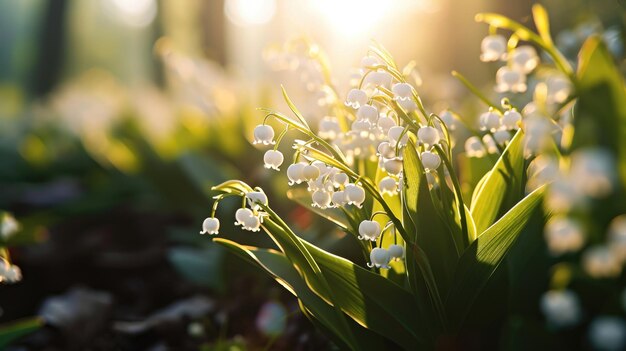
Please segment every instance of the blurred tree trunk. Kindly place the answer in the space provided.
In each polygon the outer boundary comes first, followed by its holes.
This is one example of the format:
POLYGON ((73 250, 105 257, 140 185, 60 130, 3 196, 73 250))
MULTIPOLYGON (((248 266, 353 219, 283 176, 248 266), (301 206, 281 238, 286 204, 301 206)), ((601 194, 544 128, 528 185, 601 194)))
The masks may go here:
POLYGON ((46 2, 47 7, 43 12, 39 37, 38 42, 37 56, 33 74, 30 78, 30 90, 33 97, 40 97, 51 91, 61 76, 65 42, 65 23, 67 4, 67 0, 50 0, 46 2))
POLYGON ((203 28, 203 45, 207 54, 209 57, 222 65, 226 64, 225 22, 224 9, 224 0, 212 0, 203 2, 204 8, 202 12, 203 17, 201 21, 203 28))

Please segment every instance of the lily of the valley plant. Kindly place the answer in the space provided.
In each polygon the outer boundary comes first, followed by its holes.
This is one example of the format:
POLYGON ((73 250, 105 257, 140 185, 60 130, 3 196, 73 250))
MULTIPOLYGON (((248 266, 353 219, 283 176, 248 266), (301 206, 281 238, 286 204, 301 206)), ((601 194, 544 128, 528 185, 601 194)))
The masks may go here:
MULTIPOLYGON (((360 75, 346 96, 334 88, 325 58, 316 46, 301 40, 291 46, 303 49, 299 57, 291 51, 282 58, 298 61, 308 72, 310 86, 322 92, 321 102, 328 108, 328 116, 318 119, 314 129, 282 90, 291 114, 267 110, 264 121, 254 129, 254 143, 269 148, 263 157, 266 168, 285 172, 292 187, 290 197, 340 226, 358 242, 365 258, 360 262, 352 262, 321 249, 299 237, 272 208, 263 190, 234 179, 214 187, 216 194, 211 216, 204 221, 202 233, 218 234, 220 221, 216 216, 219 202, 226 197, 241 197, 241 207, 234 215, 236 224, 251 232, 264 231, 272 238, 279 250, 243 246, 220 237, 213 240, 268 272, 299 299, 302 311, 342 348, 379 350, 394 344, 405 349, 432 348, 440 336, 461 333, 474 310, 475 303, 495 277, 514 244, 530 235, 541 235, 545 221, 547 246, 556 253, 581 249, 584 243, 574 217, 582 206, 621 186, 610 170, 614 157, 623 157, 624 150, 576 132, 578 112, 594 115, 590 105, 579 106, 587 81, 601 76, 588 77, 585 68, 606 51, 598 38, 590 38, 581 51, 578 73, 553 44, 545 11, 539 5, 532 8, 538 34, 516 22, 495 14, 478 14, 477 20, 489 24, 490 34, 482 42, 481 60, 500 62, 495 89, 502 100, 494 102, 458 73, 452 73, 486 105, 476 127, 451 109, 438 113, 430 112, 420 98, 412 64, 400 69, 386 50, 375 44, 361 62, 360 75), (279 148, 286 132, 299 135, 288 158, 279 148), (540 234, 526 230, 532 218, 538 218, 540 234), (478 174, 474 165, 487 163, 489 169, 478 174), (283 127, 276 133, 268 122, 283 127), (567 179, 568 172, 578 172, 567 179)), ((550 297, 564 292, 562 280, 544 299, 547 318, 561 300, 550 297)))

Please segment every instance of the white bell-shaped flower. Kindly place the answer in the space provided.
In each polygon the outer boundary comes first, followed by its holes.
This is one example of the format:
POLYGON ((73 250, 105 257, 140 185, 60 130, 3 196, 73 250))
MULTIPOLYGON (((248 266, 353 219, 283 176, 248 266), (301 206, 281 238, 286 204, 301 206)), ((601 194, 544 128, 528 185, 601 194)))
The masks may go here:
POLYGON ((313 192, 312 197, 312 206, 317 207, 321 209, 325 209, 329 207, 331 203, 331 193, 322 189, 320 189, 313 192))
POLYGON ((523 45, 516 48, 510 53, 509 58, 509 62, 512 68, 519 70, 524 73, 527 74, 534 70, 537 66, 539 62, 539 58, 537 52, 535 48, 529 45, 523 45))
POLYGON ((359 138, 367 139, 370 137, 372 129, 371 126, 370 122, 363 120, 357 120, 352 123, 351 128, 350 134, 355 136, 359 138))
POLYGON ((485 134, 482 139, 486 149, 488 153, 492 154, 497 153, 498 153, 499 150, 495 141, 493 138, 490 134, 485 134))
POLYGON ((342 172, 337 172, 339 173, 334 174, 332 178, 332 182, 334 187, 337 188, 344 186, 349 183, 349 179, 348 175, 342 172))
POLYGON ((199 232, 201 233, 199 234, 207 234, 213 235, 218 234, 220 225, 219 218, 209 217, 203 221, 203 225, 202 226, 203 230, 199 232))
POLYGON ((524 72, 517 69, 506 66, 503 66, 497 71, 496 76, 496 86, 495 91, 501 93, 507 92, 520 93, 525 92, 527 88, 526 81, 526 76, 524 72))
POLYGON ((254 215, 249 217, 245 218, 242 224, 242 229, 249 231, 256 232, 260 231, 260 227, 261 223, 260 217, 254 215))
POLYGON ((421 153, 421 158, 422 164, 426 172, 435 171, 440 166, 441 162, 441 160, 438 154, 429 151, 425 151, 421 153))
POLYGON ((12 264, 4 258, 0 258, 0 282, 4 283, 8 283, 10 284, 18 282, 22 279, 22 274, 20 268, 17 266, 12 264))
POLYGON ((486 156, 486 150, 480 138, 476 136, 470 136, 466 141, 464 145, 465 151, 468 157, 475 157, 480 158, 486 156))
POLYGON ((236 220, 235 225, 237 225, 244 226, 247 219, 251 217, 254 217, 254 214, 252 210, 248 208, 239 208, 235 213, 235 218, 236 220))
POLYGON ((543 294, 540 304, 541 310, 545 316, 548 323, 552 326, 558 328, 566 328, 577 324, 581 318, 581 312, 579 299, 575 293, 569 290, 550 290, 543 294))
POLYGON ((360 64, 362 68, 369 68, 374 67, 380 64, 379 60, 375 57, 371 56, 364 56, 361 60, 360 64))
POLYGON ((355 184, 349 184, 345 186, 344 192, 348 204, 354 205, 360 208, 362 204, 365 200, 365 193, 364 189, 360 186, 355 184))
POLYGON ((389 88, 393 80, 391 74, 385 71, 375 71, 377 72, 372 72, 368 74, 364 81, 365 85, 370 85, 376 87, 384 87, 389 88))
POLYGON ((357 109, 367 103, 368 99, 367 93, 365 91, 358 89, 353 89, 349 91, 345 104, 347 106, 357 109))
POLYGON ((368 263, 369 268, 370 267, 389 269, 390 268, 389 263, 391 258, 389 253, 386 249, 380 248, 373 248, 370 254, 370 261, 372 262, 368 263))
POLYGON ((500 114, 495 111, 489 111, 480 115, 479 119, 480 129, 484 131, 485 130, 489 131, 494 132, 499 128, 501 123, 500 118, 500 114))
POLYGON ((407 144, 408 140, 408 133, 405 132, 404 127, 398 126, 396 126, 389 129, 388 134, 389 143, 391 147, 395 147, 397 144, 400 148, 401 147, 407 144))
POLYGON ((451 111, 447 110, 441 112, 439 116, 441 119, 445 124, 449 131, 453 131, 456 130, 458 122, 454 115, 451 111))
POLYGON ((306 180, 303 174, 303 170, 306 165, 307 167, 307 164, 302 162, 298 162, 290 165, 287 170, 287 174, 289 181, 289 185, 299 184, 306 180))
POLYGON ((400 245, 394 244, 393 244, 389 246, 387 250, 388 250, 391 260, 400 260, 404 258, 405 252, 404 247, 400 245))
POLYGON ((394 99, 399 100, 407 100, 412 99, 413 95, 413 89, 411 85, 407 83, 397 83, 392 86, 392 91, 394 94, 394 99))
POLYGON ((397 100, 397 104, 408 113, 412 112, 417 110, 417 105, 415 101, 411 99, 406 99, 404 100, 397 100))
POLYGON ((320 176, 320 172, 319 168, 313 165, 305 165, 302 170, 302 174, 305 180, 308 181, 314 181, 320 176))
POLYGON ((607 315, 594 318, 589 327, 588 333, 590 342, 594 350, 610 351, 617 350, 624 350, 626 347, 626 323, 623 318, 616 316, 611 316, 607 315))
POLYGON ((261 144, 265 145, 276 144, 273 140, 275 134, 273 129, 271 126, 262 124, 263 125, 257 125, 254 130, 254 140, 253 144, 261 144))
POLYGON ((501 120, 502 126, 508 130, 516 130, 518 129, 522 119, 522 115, 516 110, 512 109, 505 112, 501 120))
POLYGON ((598 245, 587 249, 586 249, 582 257, 582 265, 587 274, 594 278, 614 278, 620 276, 622 269, 622 265, 618 258, 608 246, 602 245, 598 245))
POLYGON ((282 164, 284 160, 284 156, 283 155, 280 151, 276 150, 269 150, 265 152, 264 157, 264 163, 265 163, 264 167, 270 169, 279 170, 280 165, 282 164))
POLYGON ((359 234, 358 239, 362 240, 366 240, 375 241, 377 240, 381 233, 381 227, 379 223, 375 221, 365 220, 360 223, 358 228, 359 234))
POLYGON ((329 174, 333 168, 328 166, 327 164, 321 161, 317 160, 313 162, 312 165, 318 168, 320 172, 320 176, 324 176, 329 174))
POLYGON ((334 140, 340 136, 342 132, 341 127, 337 118, 336 117, 326 116, 320 120, 318 130, 318 135, 322 138, 332 140, 334 140))
POLYGON ((502 35, 490 35, 482 39, 481 45, 481 52, 480 59, 484 62, 503 60, 506 56, 507 45, 506 40, 502 35))
POLYGON ((570 252, 575 252, 581 249, 585 242, 585 237, 583 229, 579 222, 569 217, 560 216, 551 218, 546 224, 544 231, 545 238, 548 248, 553 255, 559 255, 570 252))
POLYGON ((398 194, 398 182, 393 178, 388 176, 383 178, 379 181, 378 187, 381 194, 387 194, 392 196, 398 194))
POLYGON ((391 146, 389 142, 382 142, 378 145, 377 150, 377 155, 383 158, 390 159, 388 158, 393 158, 395 155, 395 151, 393 147, 391 146))
POLYGON ((587 148, 580 149, 573 153, 571 157, 571 161, 570 176, 574 183, 576 188, 589 197, 597 198, 601 198, 610 194, 613 190, 617 172, 615 168, 616 162, 614 156, 609 151, 599 148, 587 148))
POLYGON ((356 116, 358 121, 366 121, 370 123, 370 124, 374 124, 377 120, 379 115, 378 109, 375 107, 371 105, 364 105, 360 107, 359 107, 357 111, 356 116))
POLYGON ((493 133, 493 137, 496 142, 499 145, 503 146, 507 145, 511 138, 511 133, 507 130, 501 129, 493 133))
POLYGON ((548 92, 546 102, 550 104, 555 103, 559 104, 565 102, 569 97, 572 91, 572 84, 568 78, 562 75, 556 74, 550 76, 546 81, 548 92))
POLYGON ((394 119, 388 115, 383 115, 385 116, 380 116, 377 121, 376 124, 385 135, 388 133, 389 129, 397 125, 394 119))
POLYGON ((403 163, 402 158, 398 157, 396 157, 389 159, 385 159, 383 163, 383 168, 388 174, 396 176, 400 174, 402 172, 403 168, 403 163))
POLYGON ((428 146, 432 146, 439 143, 440 139, 440 133, 436 128, 428 126, 420 128, 417 133, 417 136, 420 142, 428 146))
POLYGON ((339 207, 343 206, 347 204, 347 200, 344 191, 337 191, 332 193, 331 200, 333 207, 339 207))
POLYGON ((248 203, 248 206, 252 208, 253 210, 257 210, 258 211, 262 209, 259 205, 263 205, 267 206, 268 204, 268 199, 265 193, 261 191, 254 191, 246 193, 246 199, 248 203))

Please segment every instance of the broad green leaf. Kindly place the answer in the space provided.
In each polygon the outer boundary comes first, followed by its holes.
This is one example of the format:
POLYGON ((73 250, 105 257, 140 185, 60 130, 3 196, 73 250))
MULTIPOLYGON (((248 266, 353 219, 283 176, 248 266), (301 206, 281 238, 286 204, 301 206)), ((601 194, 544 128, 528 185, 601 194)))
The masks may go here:
POLYGON ((520 129, 511 140, 491 171, 485 176, 485 180, 480 182, 478 186, 480 188, 473 200, 470 209, 476 225, 477 232, 479 236, 524 196, 524 186, 523 181, 525 161, 523 151, 523 133, 520 129))
MULTIPOLYGON (((404 161, 405 183, 405 194, 406 204, 411 223, 415 225, 415 240, 417 244, 426 254, 436 280, 439 291, 443 294, 448 290, 452 281, 456 267, 456 262, 458 255, 454 237, 457 233, 452 232, 450 227, 444 221, 444 214, 437 210, 433 201, 440 201, 432 196, 414 145, 410 143, 405 150, 404 161)), ((447 187, 443 183, 441 187, 447 187)))
POLYGON ((453 286, 446 300, 446 308, 452 327, 456 329, 462 324, 471 309, 472 305, 491 278, 496 270, 503 261, 533 213, 542 200, 545 187, 541 187, 530 194, 522 200, 474 241, 459 260, 453 286))
POLYGON ((11 343, 17 339, 21 337, 29 334, 35 331, 43 326, 44 322, 42 318, 38 317, 34 317, 11 322, 6 324, 0 325, 0 349, 4 349, 6 347, 11 343))
POLYGON ((423 342, 418 335, 425 330, 412 296, 405 290, 379 275, 355 265, 349 261, 320 249, 295 236, 296 243, 289 239, 285 240, 287 235, 284 230, 271 220, 266 219, 263 224, 268 233, 289 259, 298 269, 302 274, 309 287, 330 304, 336 303, 335 307, 338 307, 360 324, 384 335, 394 335, 394 339, 398 344, 406 346, 411 344, 423 342), (313 273, 300 256, 299 245, 304 246, 304 250, 312 257, 329 286, 324 286, 313 273))
MULTIPOLYGON (((426 326, 421 323, 414 311, 413 299, 408 292, 382 277, 351 263, 344 259, 326 252, 302 240, 316 260, 320 266, 335 293, 336 299, 342 310, 361 326, 388 337, 405 348, 409 348, 425 343, 413 334, 424 333, 426 326), (412 324, 413 329, 403 326, 401 320, 412 324)), ((313 308, 318 311, 322 310, 320 303, 328 307, 322 316, 329 321, 337 317, 326 299, 319 299, 319 292, 315 292, 316 301, 309 296, 305 296, 316 305, 310 305, 303 301, 314 314, 313 308)), ((268 256, 272 251, 257 249, 253 251, 249 249, 249 255, 254 255, 262 262, 265 269, 271 272, 271 268, 266 267, 268 256)), ((286 268, 282 265, 280 274, 276 274, 277 280, 294 294, 302 298, 292 285, 286 283, 286 268)), ((338 333, 338 321, 331 323, 320 320, 323 324, 329 325, 338 333)), ((285 258, 285 263, 289 263, 288 257, 273 251, 274 256, 278 255, 285 258)), ((305 285, 301 278, 302 285, 299 289, 304 290, 303 286, 310 289, 310 285, 305 285)), ((216 239, 217 243, 224 244, 228 240, 216 239)), ((297 273, 293 266, 289 265, 293 272, 297 273)), ((291 275, 289 281, 296 281, 291 275)), ((231 242, 230 245, 238 245, 231 242)))
POLYGON ((354 344, 350 339, 338 332, 341 326, 333 307, 328 304, 310 289, 286 256, 279 252, 269 249, 262 249, 253 247, 243 246, 229 240, 219 238, 215 238, 214 242, 218 243, 245 260, 260 267, 272 276, 278 282, 290 292, 299 299, 304 308, 303 312, 307 313, 325 328, 328 334, 341 346, 348 346, 353 349, 366 350, 376 350, 383 346, 382 338, 354 322, 350 323, 350 330, 355 336, 354 341, 359 344, 354 344))
POLYGON ((584 44, 580 52, 577 76, 578 80, 577 88, 579 97, 574 121, 575 125, 574 132, 573 148, 592 146, 598 146, 607 148, 615 153, 622 183, 626 188, 626 92, 621 72, 615 64, 613 58, 600 37, 595 36, 588 39, 584 44))
POLYGON ((311 194, 304 189, 290 189, 287 193, 287 197, 291 200, 305 207, 310 211, 334 223, 339 226, 343 230, 347 230, 350 226, 349 222, 344 214, 338 209, 328 208, 330 209, 321 209, 317 207, 312 206, 311 201, 311 194))

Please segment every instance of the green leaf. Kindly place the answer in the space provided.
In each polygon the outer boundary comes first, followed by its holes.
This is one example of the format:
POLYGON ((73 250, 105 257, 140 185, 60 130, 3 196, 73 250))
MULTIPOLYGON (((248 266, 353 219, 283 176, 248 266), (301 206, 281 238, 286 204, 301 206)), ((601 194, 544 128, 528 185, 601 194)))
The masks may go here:
POLYGON ((6 324, 0 325, 0 349, 3 349, 11 343, 17 339, 21 337, 29 334, 35 331, 43 326, 44 322, 40 317, 34 317, 11 322, 6 324))
POLYGON ((541 202, 545 187, 540 187, 522 200, 473 242, 460 258, 453 286, 446 300, 446 308, 451 325, 455 329, 461 325, 471 309, 472 305, 504 259, 536 209, 541 202))
POLYGON ((478 191, 473 199, 470 209, 476 225, 477 232, 479 236, 492 224, 505 213, 523 197, 524 193, 524 165, 525 161, 523 151, 523 133, 520 129, 509 143, 492 170, 485 175, 485 179, 480 181, 477 187, 478 191))
POLYGON ((333 307, 327 303, 310 289, 286 256, 274 250, 243 246, 226 239, 215 238, 214 242, 223 246, 245 260, 263 269, 291 293, 299 299, 304 308, 303 312, 317 321, 329 335, 334 336, 333 340, 340 346, 362 350, 380 350, 384 345, 381 336, 372 332, 353 322, 350 323, 350 329, 354 336, 355 344, 339 331, 341 324, 336 315, 333 307))
POLYGON ((579 55, 579 63, 577 75, 578 81, 577 88, 579 97, 575 119, 574 137, 572 147, 575 148, 591 146, 598 146, 607 148, 613 152, 618 158, 617 162, 623 186, 626 187, 626 92, 622 75, 606 46, 599 37, 593 36, 584 43, 579 55))
POLYGON ((538 32, 540 36, 546 45, 554 46, 550 33, 550 27, 548 15, 546 9, 542 6, 538 4, 534 4, 532 8, 533 18, 538 32))
POLYGON ((383 277, 358 266, 347 260, 331 254, 312 245, 294 235, 293 240, 298 240, 297 244, 286 238, 289 234, 274 222, 266 219, 263 224, 269 234, 289 259, 296 266, 303 276, 311 289, 330 304, 336 303, 337 306, 358 323, 384 335, 394 335, 394 341, 407 348, 411 345, 425 343, 424 339, 420 334, 426 330, 426 325, 420 318, 419 311, 410 293, 383 277), (324 286, 306 265, 299 253, 298 244, 304 246, 304 250, 312 257, 322 274, 328 285, 324 286))
MULTIPOLYGON (((452 282, 456 265, 456 261, 459 256, 454 237, 457 233, 452 232, 449 227, 444 221, 444 214, 436 209, 433 201, 440 201, 431 195, 427 181, 416 151, 414 144, 410 143, 405 150, 404 161, 406 205, 412 222, 415 226, 415 240, 417 244, 426 254, 436 280, 439 292, 445 295, 452 282)), ((447 187, 443 183, 441 187, 447 187)), ((453 202, 448 205, 454 206, 453 202)))
POLYGON ((284 98, 287 104, 291 110, 298 119, 300 123, 308 129, 310 129, 306 120, 289 97, 284 87, 284 86, 281 85, 281 90, 284 98))

